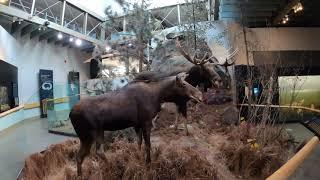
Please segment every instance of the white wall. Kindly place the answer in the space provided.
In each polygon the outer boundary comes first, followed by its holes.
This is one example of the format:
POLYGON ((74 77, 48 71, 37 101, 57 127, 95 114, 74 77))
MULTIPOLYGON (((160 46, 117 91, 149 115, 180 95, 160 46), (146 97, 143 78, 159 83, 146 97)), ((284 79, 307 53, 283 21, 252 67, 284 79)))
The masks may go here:
POLYGON ((252 28, 247 30, 247 41, 250 42, 248 47, 250 51, 272 51, 293 50, 320 50, 320 38, 319 34, 320 32, 320 28, 305 28, 293 27, 291 28, 252 28))
POLYGON ((320 50, 320 28, 291 27, 286 28, 252 28, 246 29, 246 33, 248 48, 248 54, 250 62, 252 61, 252 52, 257 51, 285 51, 294 50, 299 51, 299 50, 303 51, 314 50, 312 51, 320 50))
POLYGON ((38 78, 39 69, 48 69, 53 70, 53 74, 54 84, 66 84, 68 72, 73 70, 80 72, 80 82, 89 79, 89 65, 81 63, 90 56, 81 52, 81 51, 74 48, 56 46, 52 43, 48 45, 46 41, 39 42, 37 37, 31 40, 29 34, 21 38, 20 35, 14 36, 10 35, 7 31, 0 26, 0 59, 5 61, 18 67, 18 79, 19 93, 20 105, 29 102, 39 102, 38 89, 39 89, 38 78))

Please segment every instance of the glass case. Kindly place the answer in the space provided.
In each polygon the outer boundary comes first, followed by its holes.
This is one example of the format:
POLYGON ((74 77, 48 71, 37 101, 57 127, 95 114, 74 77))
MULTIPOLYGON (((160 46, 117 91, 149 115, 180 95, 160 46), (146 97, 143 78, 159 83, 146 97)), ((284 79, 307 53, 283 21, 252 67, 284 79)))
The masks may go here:
POLYGON ((67 84, 59 83, 54 83, 54 99, 47 99, 42 102, 44 107, 46 107, 49 132, 54 133, 66 135, 75 136, 76 135, 70 120, 69 118, 69 114, 73 106, 78 103, 81 99, 92 96, 100 95, 109 91, 116 90, 124 86, 128 83, 128 77, 124 76, 123 77, 107 78, 92 79, 79 83, 79 85, 72 83, 67 84))

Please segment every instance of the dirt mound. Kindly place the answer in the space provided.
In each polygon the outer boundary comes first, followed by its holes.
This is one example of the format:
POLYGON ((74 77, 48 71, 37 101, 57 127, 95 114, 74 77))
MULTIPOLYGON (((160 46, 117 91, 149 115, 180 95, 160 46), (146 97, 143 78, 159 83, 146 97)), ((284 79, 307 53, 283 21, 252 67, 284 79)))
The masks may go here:
MULTIPOLYGON (((110 147, 103 158, 93 153, 83 162, 83 179, 155 179, 182 179, 191 178, 212 179, 216 179, 217 175, 215 167, 210 164, 205 158, 200 156, 198 152, 190 148, 171 145, 167 146, 162 145, 153 148, 152 155, 152 163, 150 169, 146 168, 143 154, 144 151, 138 150, 137 145, 124 140, 116 140, 110 147)), ((79 146, 79 142, 74 140, 70 140, 63 143, 51 146, 46 150, 40 153, 33 154, 26 160, 24 170, 23 168, 21 179, 29 180, 55 179, 53 180, 78 179, 76 172, 75 153, 79 146)))
MULTIPOLYGON (((237 126, 224 124, 221 118, 221 113, 227 105, 216 106, 210 106, 203 104, 189 107, 188 128, 190 135, 186 136, 183 130, 179 129, 176 131, 169 126, 174 123, 175 117, 175 112, 170 110, 161 112, 160 117, 158 121, 156 130, 152 132, 151 139, 152 150, 151 154, 152 162, 149 170, 145 164, 144 150, 139 150, 135 140, 135 134, 132 129, 111 133, 112 140, 106 138, 104 158, 95 154, 94 147, 82 165, 83 174, 82 179, 90 179, 94 180, 107 179, 223 179, 227 180, 238 179, 263 179, 274 172, 277 169, 287 160, 292 153, 291 149, 292 139, 285 131, 279 127, 256 125, 248 124, 244 122, 237 126)), ((29 180, 40 180, 44 179, 53 180, 68 180, 79 179, 76 174, 76 166, 75 157, 79 147, 79 140, 68 140, 66 142, 48 147, 45 151, 34 154, 27 158, 20 179, 29 180)))

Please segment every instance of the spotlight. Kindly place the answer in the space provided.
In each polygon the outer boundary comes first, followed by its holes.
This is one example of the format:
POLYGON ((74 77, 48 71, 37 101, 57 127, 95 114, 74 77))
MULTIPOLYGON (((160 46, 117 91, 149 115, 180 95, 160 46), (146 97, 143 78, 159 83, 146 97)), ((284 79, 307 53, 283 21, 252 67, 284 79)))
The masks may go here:
POLYGON ((294 13, 296 13, 303 10, 303 7, 301 3, 300 2, 298 3, 293 7, 294 13))
POLYGON ((79 46, 82 44, 82 41, 79 39, 76 39, 75 43, 78 47, 79 46))
POLYGON ((37 29, 40 31, 42 30, 41 26, 37 29))
POLYGON ((73 37, 70 37, 69 40, 69 42, 73 42, 74 41, 73 37))
POLYGON ((289 19, 288 15, 285 15, 285 21, 289 21, 289 19))
POLYGON ((18 24, 21 24, 21 21, 19 19, 18 24))
POLYGON ((285 20, 286 19, 282 20, 282 24, 286 24, 288 22, 285 20))
POLYGON ((60 31, 57 36, 57 38, 61 40, 63 37, 62 33, 60 31))

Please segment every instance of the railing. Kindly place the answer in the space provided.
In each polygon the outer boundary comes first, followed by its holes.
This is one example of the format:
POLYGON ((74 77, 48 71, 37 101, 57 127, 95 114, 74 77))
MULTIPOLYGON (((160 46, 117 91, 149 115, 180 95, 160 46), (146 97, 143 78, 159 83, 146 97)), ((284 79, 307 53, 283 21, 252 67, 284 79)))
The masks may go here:
POLYGON ((274 173, 266 179, 269 180, 287 180, 295 171, 311 153, 319 144, 319 138, 316 136, 314 136, 301 150, 297 153, 285 164, 274 173))
POLYGON ((22 0, 9 0, 8 6, 21 10, 27 13, 31 16, 37 16, 41 18, 60 25, 67 28, 99 40, 104 37, 100 35, 103 34, 103 28, 101 28, 102 21, 101 18, 96 18, 91 12, 82 10, 69 2, 68 0, 60 0, 50 1, 51 5, 47 0, 32 0, 28 1, 22 0))
MULTIPOLYGON (((311 153, 319 144, 319 137, 315 136, 309 140, 307 144, 279 169, 277 171, 267 178, 267 180, 287 180, 296 170, 311 153)), ((269 106, 267 107, 278 108, 286 108, 297 109, 301 109, 317 113, 320 113, 320 110, 318 109, 311 108, 302 106, 298 106, 280 105, 268 105, 269 106)), ((253 104, 250 106, 254 107, 266 107, 267 105, 258 104, 253 104)), ((248 104, 239 104, 239 106, 249 106, 248 104)))

